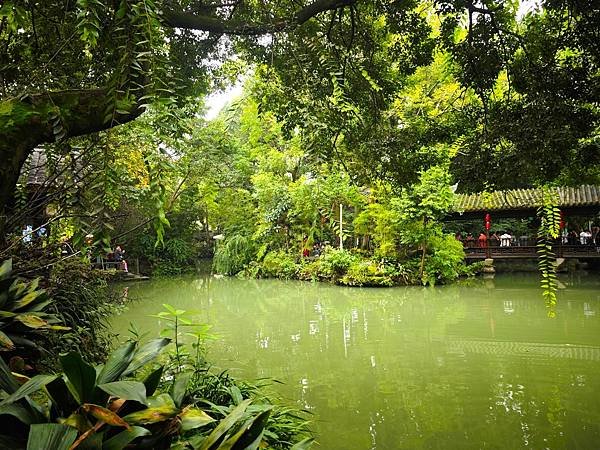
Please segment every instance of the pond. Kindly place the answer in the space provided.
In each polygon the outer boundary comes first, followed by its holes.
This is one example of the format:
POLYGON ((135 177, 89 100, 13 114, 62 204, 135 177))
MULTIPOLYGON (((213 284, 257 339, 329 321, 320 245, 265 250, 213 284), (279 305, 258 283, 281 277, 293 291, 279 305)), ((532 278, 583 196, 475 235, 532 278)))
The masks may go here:
POLYGON ((499 275, 493 280, 469 280, 453 285, 430 288, 414 287, 377 289, 337 287, 329 284, 264 280, 217 279, 202 275, 156 280, 129 286, 129 297, 134 299, 125 312, 114 318, 113 328, 125 336, 131 320, 141 330, 157 334, 162 325, 148 315, 158 312, 166 302, 182 309, 197 310, 196 319, 212 324, 221 338, 210 345, 209 358, 217 367, 230 369, 233 375, 250 379, 272 377, 285 383, 274 387, 289 403, 311 411, 321 449, 447 449, 596 448, 600 439, 600 278, 563 278, 555 318, 549 318, 534 275, 499 275))

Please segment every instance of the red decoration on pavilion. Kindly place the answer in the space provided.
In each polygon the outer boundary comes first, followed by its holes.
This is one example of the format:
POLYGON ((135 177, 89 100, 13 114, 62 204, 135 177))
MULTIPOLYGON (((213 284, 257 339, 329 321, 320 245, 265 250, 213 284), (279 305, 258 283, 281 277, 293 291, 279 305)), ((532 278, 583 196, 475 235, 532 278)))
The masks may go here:
POLYGON ((562 230, 564 229, 566 225, 565 218, 563 211, 560 211, 560 225, 559 223, 560 230, 562 230))
POLYGON ((491 217, 489 213, 486 213, 485 218, 485 227, 486 231, 489 231, 491 227, 491 217))

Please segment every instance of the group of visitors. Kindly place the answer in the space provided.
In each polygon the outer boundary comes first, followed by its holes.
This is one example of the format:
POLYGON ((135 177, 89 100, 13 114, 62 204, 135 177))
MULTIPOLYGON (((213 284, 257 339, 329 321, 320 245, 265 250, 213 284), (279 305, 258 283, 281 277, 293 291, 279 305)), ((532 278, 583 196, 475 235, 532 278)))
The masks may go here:
POLYGON ((561 242, 566 245, 590 245, 600 247, 600 227, 595 226, 587 230, 575 231, 577 230, 571 230, 569 233, 567 230, 563 230, 561 237, 561 242))
MULTIPOLYGON (((531 246, 536 245, 535 238, 527 235, 523 235, 518 238, 509 231, 499 232, 491 232, 489 235, 482 231, 477 238, 471 233, 467 233, 465 238, 460 231, 454 236, 467 248, 506 247, 515 246, 531 246)), ((560 238, 560 242, 564 245, 586 245, 600 247, 600 227, 595 226, 587 230, 571 230, 570 232, 564 229, 560 238)))
POLYGON ((529 240, 529 236, 522 236, 518 238, 507 231, 501 232, 493 232, 488 236, 483 230, 476 239, 472 233, 467 233, 466 237, 463 238, 462 234, 459 232, 455 234, 456 239, 463 243, 466 248, 485 248, 489 246, 494 247, 506 247, 518 245, 523 246, 528 245, 529 240))
POLYGON ((302 254, 304 258, 313 257, 317 257, 321 255, 324 251, 326 247, 330 245, 330 241, 326 241, 322 243, 318 241, 313 244, 312 247, 308 245, 308 241, 306 237, 304 238, 302 254))

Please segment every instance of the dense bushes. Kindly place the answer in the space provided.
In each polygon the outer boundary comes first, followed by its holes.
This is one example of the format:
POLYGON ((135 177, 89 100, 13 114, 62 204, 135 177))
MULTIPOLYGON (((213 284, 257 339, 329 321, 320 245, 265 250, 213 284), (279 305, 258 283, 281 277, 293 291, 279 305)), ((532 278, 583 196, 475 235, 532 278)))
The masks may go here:
POLYGON ((430 244, 429 253, 426 257, 423 276, 423 283, 433 284, 438 283, 446 283, 454 280, 463 273, 464 261, 464 251, 462 243, 450 235, 440 235, 430 238, 430 244))
POLYGON ((354 263, 350 266, 346 274, 341 278, 340 283, 345 285, 354 286, 391 286, 395 284, 393 279, 387 273, 385 266, 376 264, 376 263, 370 260, 365 260, 354 263))
POLYGON ((333 279, 335 280, 344 275, 348 270, 352 264, 357 262, 358 257, 345 250, 337 250, 329 248, 324 253, 321 258, 321 266, 320 264, 321 271, 324 277, 333 279))
POLYGON ((32 365, 55 366, 60 352, 75 350, 91 361, 97 362, 103 359, 111 345, 111 341, 107 328, 107 319, 114 313, 120 302, 121 294, 109 287, 106 272, 91 269, 89 264, 77 258, 70 258, 55 264, 50 271, 48 277, 29 280, 16 277, 12 274, 11 260, 5 261, 0 267, 0 299, 2 320, 0 322, 0 344, 13 355, 23 358, 32 365))
POLYGON ((149 234, 142 234, 130 240, 128 248, 130 256, 134 255, 140 259, 140 265, 145 269, 144 271, 153 275, 162 276, 176 275, 194 270, 198 259, 198 255, 200 255, 206 242, 186 237, 174 237, 166 238, 162 244, 157 244, 156 237, 149 234))
POLYGON ((253 259, 255 255, 255 251, 254 244, 251 238, 243 235, 235 235, 218 245, 213 262, 215 270, 219 273, 230 275, 234 275, 244 269, 253 259))
POLYGON ((43 336, 42 332, 50 330, 64 328, 59 325, 60 321, 57 316, 49 312, 50 300, 45 290, 39 288, 39 278, 29 282, 13 275, 12 260, 8 259, 0 265, 0 350, 6 352, 26 349, 33 351, 40 349, 37 343, 43 336))
POLYGON ((346 286, 388 286, 414 284, 426 284, 447 283, 461 276, 473 275, 479 267, 465 265, 462 245, 451 236, 442 235, 431 240, 431 245, 425 258, 423 278, 419 278, 420 256, 405 259, 383 258, 363 254, 358 251, 339 250, 327 247, 321 256, 314 258, 304 258, 281 251, 273 251, 266 254, 262 261, 251 261, 238 273, 245 277, 262 278, 297 279, 309 281, 327 281, 346 286))
POLYGON ((278 251, 276 252, 270 252, 265 255, 256 275, 267 278, 275 278, 290 279, 295 278, 300 266, 292 256, 282 251, 278 251))
POLYGON ((96 362, 102 361, 113 344, 108 328, 108 320, 118 309, 122 303, 123 291, 109 284, 107 271, 92 270, 89 264, 77 258, 71 258, 56 264, 52 271, 48 284, 48 292, 54 301, 49 308, 69 330, 62 333, 48 335, 47 341, 44 345, 47 349, 46 361, 50 363, 57 360, 59 352, 77 351, 89 361, 96 362))

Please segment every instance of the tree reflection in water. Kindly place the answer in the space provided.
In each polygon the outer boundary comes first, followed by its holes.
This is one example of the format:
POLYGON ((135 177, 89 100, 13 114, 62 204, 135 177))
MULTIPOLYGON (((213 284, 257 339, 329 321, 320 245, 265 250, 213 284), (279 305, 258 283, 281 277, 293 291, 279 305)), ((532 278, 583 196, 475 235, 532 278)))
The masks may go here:
POLYGON ((114 320, 114 328, 125 331, 129 320, 134 319, 141 330, 154 331, 161 327, 151 315, 166 301, 182 309, 199 310, 198 320, 212 323, 222 339, 213 345, 208 358, 243 378, 273 377, 286 384, 275 386, 280 394, 315 414, 315 425, 323 449, 366 449, 593 448, 600 437, 600 402, 596 401, 600 386, 600 336, 598 280, 564 280, 566 289, 560 290, 556 319, 549 319, 538 289, 536 276, 508 276, 432 288, 415 287, 380 289, 343 288, 324 284, 262 280, 214 279, 209 277, 169 279, 131 286, 130 296, 144 299, 131 305, 128 312, 114 320))

